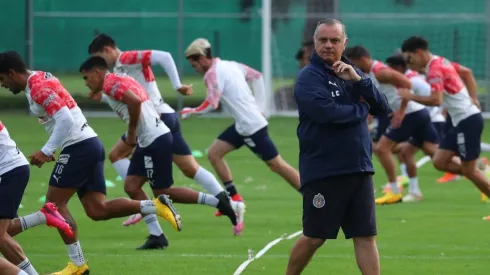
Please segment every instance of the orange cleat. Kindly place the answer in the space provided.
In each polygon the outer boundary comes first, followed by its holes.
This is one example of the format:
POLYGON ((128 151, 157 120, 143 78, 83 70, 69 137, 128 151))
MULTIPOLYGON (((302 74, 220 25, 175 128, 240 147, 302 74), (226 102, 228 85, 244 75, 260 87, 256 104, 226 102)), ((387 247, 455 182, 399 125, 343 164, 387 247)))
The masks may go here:
POLYGON ((458 175, 447 172, 442 176, 442 177, 437 180, 438 183, 442 184, 458 180, 460 179, 460 176, 458 175))

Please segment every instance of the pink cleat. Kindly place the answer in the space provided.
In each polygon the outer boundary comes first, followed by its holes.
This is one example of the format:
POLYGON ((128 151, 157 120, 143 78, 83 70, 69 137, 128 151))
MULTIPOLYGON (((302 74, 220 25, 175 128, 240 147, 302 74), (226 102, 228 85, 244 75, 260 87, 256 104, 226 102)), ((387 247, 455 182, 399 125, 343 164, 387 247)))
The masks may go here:
POLYGON ((241 235, 242 232, 244 228, 244 224, 245 223, 241 222, 239 223, 235 226, 233 227, 234 235, 237 236, 241 235))
POLYGON ((43 207, 40 211, 43 213, 46 219, 46 223, 48 226, 57 228, 57 229, 62 231, 66 236, 71 237, 74 235, 71 227, 58 211, 57 208, 54 203, 48 202, 43 207))
POLYGON ((246 210, 245 211, 246 207, 245 204, 242 202, 240 202, 232 201, 232 206, 236 214, 237 220, 237 225, 233 227, 233 231, 235 236, 240 236, 244 228, 244 217, 246 210))
POLYGON ((135 225, 136 224, 142 220, 142 215, 138 213, 139 214, 134 214, 130 216, 127 220, 124 221, 122 225, 125 226, 135 225))

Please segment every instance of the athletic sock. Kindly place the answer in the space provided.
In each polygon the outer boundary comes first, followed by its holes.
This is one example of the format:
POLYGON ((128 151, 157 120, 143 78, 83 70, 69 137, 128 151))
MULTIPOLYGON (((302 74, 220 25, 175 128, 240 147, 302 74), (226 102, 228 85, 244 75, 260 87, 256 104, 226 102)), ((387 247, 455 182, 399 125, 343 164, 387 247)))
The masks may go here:
POLYGON ((223 188, 213 174, 204 168, 203 167, 199 167, 193 179, 197 182, 205 189, 214 196, 215 196, 225 190, 223 188))
POLYGON ((198 200, 198 204, 205 204, 210 206, 217 207, 219 200, 215 197, 209 194, 204 194, 206 193, 199 192, 198 200))
POLYGON ((150 235, 159 236, 164 233, 159 223, 156 215, 155 214, 151 214, 149 215, 148 215, 143 218, 146 224, 149 231, 150 235))
POLYGON ((71 262, 77 266, 83 266, 85 263, 85 259, 79 242, 77 241, 78 242, 68 245, 67 246, 68 254, 71 261, 71 262))
POLYGON ((224 182, 223 184, 226 189, 226 190, 229 194, 230 198, 231 197, 237 194, 238 192, 235 186, 233 181, 227 181, 229 182, 224 182))
POLYGON ((44 214, 40 211, 19 218, 21 224, 22 230, 23 231, 27 230, 28 229, 42 224, 46 224, 46 218, 44 214))
POLYGON ((115 162, 112 164, 114 168, 117 172, 120 177, 124 180, 126 178, 128 169, 130 164, 130 163, 129 159, 125 158, 115 162))

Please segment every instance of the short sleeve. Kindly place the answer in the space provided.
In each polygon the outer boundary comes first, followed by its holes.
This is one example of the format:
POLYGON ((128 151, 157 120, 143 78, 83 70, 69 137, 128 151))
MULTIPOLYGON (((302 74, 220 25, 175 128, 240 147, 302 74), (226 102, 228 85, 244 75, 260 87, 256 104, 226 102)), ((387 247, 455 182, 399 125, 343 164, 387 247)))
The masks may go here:
POLYGON ((119 59, 120 63, 124 65, 128 65, 141 64, 143 68, 150 67, 151 67, 151 59, 152 51, 150 50, 140 50, 136 51, 126 51, 122 53, 119 59))
POLYGON ((444 84, 443 80, 444 76, 444 72, 442 67, 438 65, 429 68, 428 76, 427 77, 427 81, 430 85, 432 93, 433 92, 443 92, 444 90, 444 84))
POLYGON ((118 77, 118 76, 114 74, 109 74, 106 78, 104 82, 103 89, 104 93, 117 101, 122 101, 122 98, 124 94, 128 89, 127 90, 127 85, 125 85, 124 80, 122 77, 118 77))
POLYGON ((49 87, 43 86, 33 86, 30 93, 32 100, 41 106, 42 106, 45 111, 49 116, 53 116, 57 111, 66 106, 65 102, 58 95, 55 90, 49 87))

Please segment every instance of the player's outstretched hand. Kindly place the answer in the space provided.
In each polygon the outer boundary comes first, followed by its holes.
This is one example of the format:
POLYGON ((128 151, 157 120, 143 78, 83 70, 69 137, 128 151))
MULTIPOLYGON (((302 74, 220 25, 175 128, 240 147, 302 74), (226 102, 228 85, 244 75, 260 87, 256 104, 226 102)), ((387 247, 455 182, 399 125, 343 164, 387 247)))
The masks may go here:
POLYGON ((29 156, 30 162, 31 165, 35 165, 40 168, 44 165, 43 164, 49 161, 51 161, 50 160, 52 156, 47 156, 41 151, 39 151, 34 153, 29 156))
POLYGON ((184 107, 180 113, 182 119, 184 119, 188 118, 194 114, 195 113, 195 109, 194 108, 186 107, 185 108, 184 107))
POLYGON ((193 92, 193 86, 191 83, 190 85, 182 84, 182 86, 178 89, 176 90, 183 95, 188 96, 192 94, 193 92))
POLYGON ((358 75, 356 71, 352 66, 341 61, 338 61, 334 63, 332 67, 335 73, 341 78, 345 80, 349 80, 358 81, 362 79, 361 76, 358 75))

